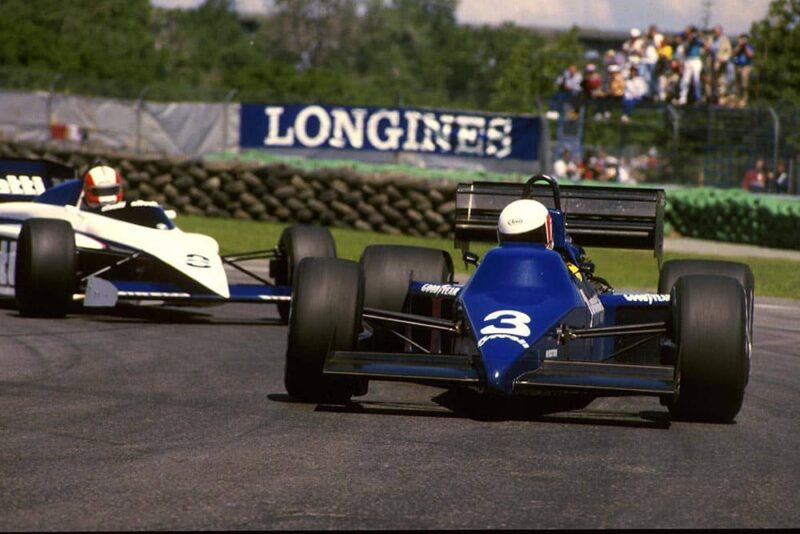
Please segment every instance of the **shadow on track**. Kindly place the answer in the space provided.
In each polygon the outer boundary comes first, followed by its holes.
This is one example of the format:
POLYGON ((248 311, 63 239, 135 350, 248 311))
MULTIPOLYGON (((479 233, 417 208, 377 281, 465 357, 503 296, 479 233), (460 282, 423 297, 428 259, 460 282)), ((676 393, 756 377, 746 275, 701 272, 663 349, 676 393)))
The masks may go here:
MULTIPOLYGON (((466 388, 454 388, 431 398, 439 407, 433 407, 429 404, 402 403, 379 401, 354 401, 344 404, 318 404, 315 411, 336 413, 449 418, 463 418, 487 422, 519 421, 566 424, 661 429, 669 429, 671 422, 669 414, 665 412, 644 411, 637 413, 586 409, 593 399, 582 395, 543 397, 508 398, 488 395, 466 388)), ((269 394, 268 399, 274 402, 301 403, 286 394, 269 394)))
MULTIPOLYGON (((75 308, 67 315, 66 320, 72 317, 89 318, 93 321, 104 323, 152 323, 234 325, 246 326, 283 325, 278 318, 252 316, 244 317, 226 317, 204 311, 196 306, 188 307, 152 305, 140 305, 125 303, 121 303, 113 308, 75 308)), ((13 302, 0 302, 0 310, 6 310, 8 316, 22 317, 17 310, 13 302)), ((213 308, 220 308, 226 305, 220 305, 213 308)))

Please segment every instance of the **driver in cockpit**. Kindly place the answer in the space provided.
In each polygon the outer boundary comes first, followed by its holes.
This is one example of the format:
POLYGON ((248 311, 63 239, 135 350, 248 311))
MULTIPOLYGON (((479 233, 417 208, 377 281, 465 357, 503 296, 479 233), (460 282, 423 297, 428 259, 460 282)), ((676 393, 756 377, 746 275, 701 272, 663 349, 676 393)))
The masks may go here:
POLYGON ((81 203, 81 209, 85 209, 91 211, 98 211, 104 206, 123 201, 123 192, 121 175, 114 168, 104 165, 97 165, 92 167, 85 173, 82 198, 81 203))

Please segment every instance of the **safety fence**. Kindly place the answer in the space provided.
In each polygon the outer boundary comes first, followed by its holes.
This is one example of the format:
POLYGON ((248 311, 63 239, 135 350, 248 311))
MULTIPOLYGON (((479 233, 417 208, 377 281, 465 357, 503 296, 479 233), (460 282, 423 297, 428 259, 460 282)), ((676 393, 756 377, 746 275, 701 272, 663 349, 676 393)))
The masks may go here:
POLYGON ((747 108, 730 108, 706 105, 683 106, 643 103, 634 111, 627 122, 623 122, 618 104, 599 101, 588 101, 581 114, 581 154, 586 159, 603 154, 611 154, 635 168, 638 182, 738 188, 746 172, 761 158, 768 173, 776 176, 784 169, 788 176, 788 185, 781 190, 775 183, 767 184, 768 192, 800 194, 800 138, 797 133, 800 126, 800 110, 787 106, 755 106, 747 108))

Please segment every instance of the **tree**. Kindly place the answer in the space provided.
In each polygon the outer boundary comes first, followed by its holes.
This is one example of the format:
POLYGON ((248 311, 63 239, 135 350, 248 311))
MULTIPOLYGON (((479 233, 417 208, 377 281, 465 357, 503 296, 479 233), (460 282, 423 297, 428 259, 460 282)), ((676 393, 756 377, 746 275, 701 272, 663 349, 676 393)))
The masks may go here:
POLYGON ((751 83, 751 94, 768 100, 777 101, 782 100, 800 106, 800 0, 773 0, 769 8, 767 18, 752 24, 751 31, 755 52, 754 62, 757 76, 756 87, 751 83))

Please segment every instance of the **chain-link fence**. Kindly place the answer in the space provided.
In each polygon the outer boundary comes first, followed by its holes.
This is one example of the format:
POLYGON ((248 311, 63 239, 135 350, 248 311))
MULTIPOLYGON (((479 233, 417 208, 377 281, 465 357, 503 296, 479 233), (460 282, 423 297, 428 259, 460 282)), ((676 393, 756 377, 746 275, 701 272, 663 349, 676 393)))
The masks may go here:
MULTIPOLYGON (((584 160, 605 157, 625 164, 639 183, 677 184, 728 188, 739 187, 745 174, 761 158, 770 176, 785 170, 788 174, 788 193, 800 193, 798 178, 800 167, 800 110, 792 107, 753 106, 746 108, 730 108, 706 105, 677 106, 651 103, 641 103, 627 120, 623 120, 619 101, 589 100, 573 118, 573 122, 581 122, 579 152, 574 158, 584 160)), ((556 136, 568 128, 551 128, 555 133, 553 159, 557 159, 564 144, 556 136)), ((767 191, 778 192, 775 183, 767 183, 767 191)), ((559 121, 569 120, 562 116, 559 121)))

